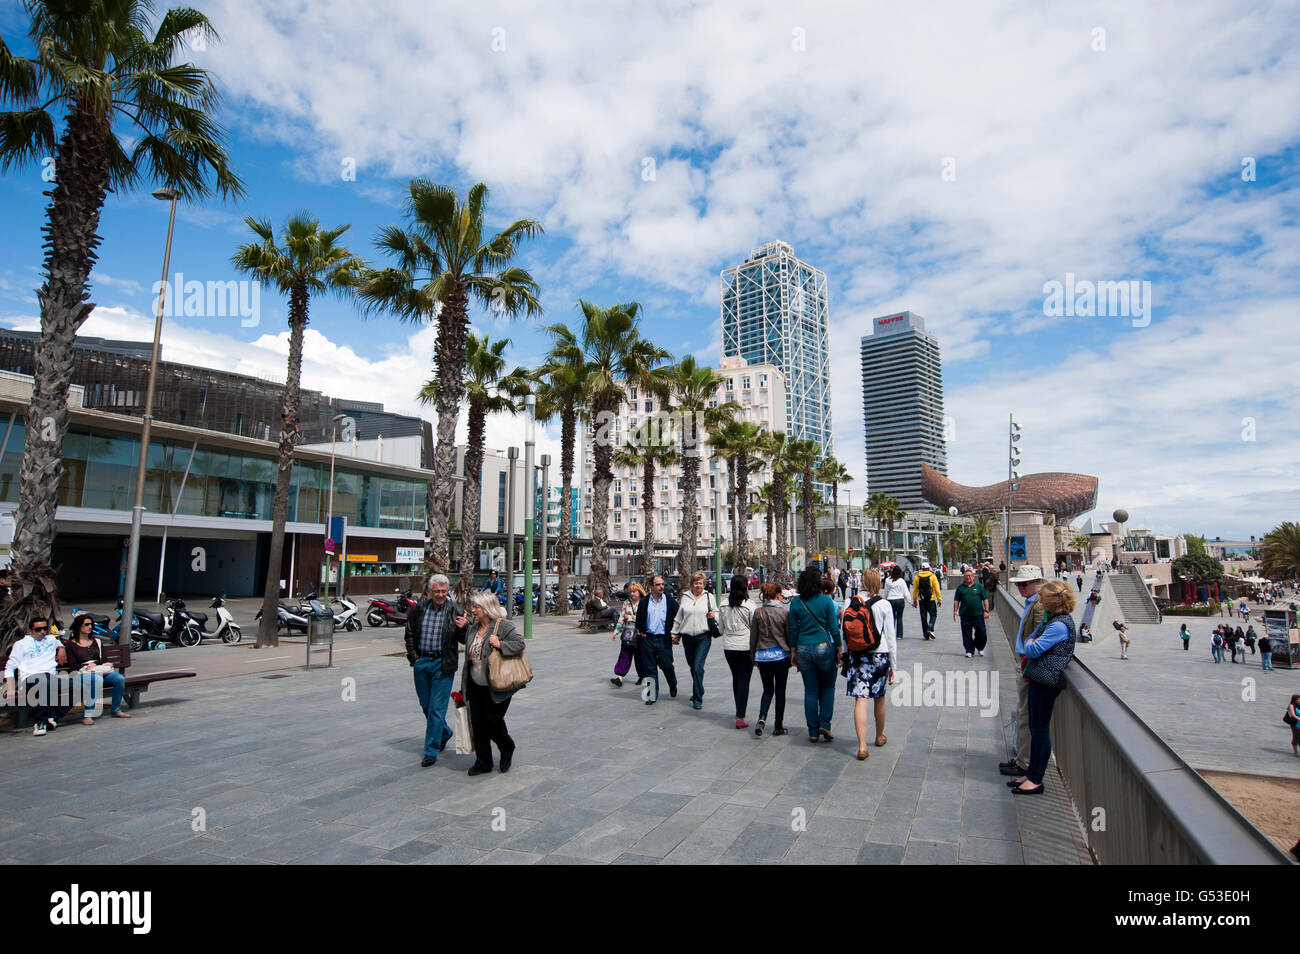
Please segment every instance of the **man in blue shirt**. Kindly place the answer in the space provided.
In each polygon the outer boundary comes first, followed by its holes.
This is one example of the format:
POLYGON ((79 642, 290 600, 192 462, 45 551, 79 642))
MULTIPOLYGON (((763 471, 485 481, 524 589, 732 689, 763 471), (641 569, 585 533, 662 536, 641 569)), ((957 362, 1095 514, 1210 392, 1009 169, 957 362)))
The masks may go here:
POLYGON ((459 658, 459 644, 465 642, 465 633, 468 622, 467 614, 449 597, 449 580, 444 574, 434 574, 428 580, 426 596, 408 616, 404 639, 407 657, 413 669, 417 697, 426 718, 426 729, 422 767, 432 766, 453 735, 446 722, 446 713, 459 658))
POLYGON ((652 680, 652 688, 648 687, 647 706, 657 701, 659 692, 658 671, 662 668, 670 690, 670 697, 677 697, 677 685, 670 639, 672 621, 677 614, 678 604, 672 596, 666 594, 663 576, 654 576, 650 595, 640 601, 637 611, 636 628, 643 641, 645 671, 652 680))
POLYGON ((505 594, 503 581, 499 577, 497 570, 493 569, 490 577, 483 587, 483 591, 490 591, 496 594, 498 598, 504 600, 505 594))
MULTIPOLYGON (((1033 633, 1041 622, 1043 614, 1042 608, 1038 603, 1038 593, 1044 581, 1040 568, 1025 563, 1011 580, 1026 603, 1016 640, 1019 668, 1023 673, 1025 658, 1019 651, 1025 636, 1033 633)), ((1027 770, 1031 743, 1028 716, 1028 682, 1022 677, 1017 680, 1017 732, 1014 758, 998 765, 1001 774, 1014 777, 1023 776, 1027 770)))

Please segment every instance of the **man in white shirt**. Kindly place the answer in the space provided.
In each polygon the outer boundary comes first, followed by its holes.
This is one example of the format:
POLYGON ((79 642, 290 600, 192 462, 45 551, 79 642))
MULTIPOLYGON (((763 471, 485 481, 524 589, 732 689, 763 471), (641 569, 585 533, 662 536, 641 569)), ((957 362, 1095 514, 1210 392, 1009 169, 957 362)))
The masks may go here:
POLYGON ((15 692, 15 673, 22 682, 24 695, 33 701, 28 707, 34 722, 34 735, 45 735, 48 729, 57 729, 57 720, 64 716, 70 707, 50 705, 58 691, 57 669, 66 663, 66 652, 61 642, 50 634, 49 621, 46 617, 37 617, 30 622, 28 634, 14 643, 4 667, 4 687, 2 699, 6 702, 15 692))

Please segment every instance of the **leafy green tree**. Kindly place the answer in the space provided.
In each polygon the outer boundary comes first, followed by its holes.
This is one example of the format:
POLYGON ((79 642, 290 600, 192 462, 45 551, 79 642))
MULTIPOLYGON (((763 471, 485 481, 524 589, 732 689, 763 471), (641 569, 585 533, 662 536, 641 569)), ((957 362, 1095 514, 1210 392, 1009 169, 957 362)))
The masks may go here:
POLYGON ((713 407, 718 390, 727 380, 710 367, 698 365, 693 356, 686 356, 673 365, 667 376, 673 409, 680 413, 683 427, 682 440, 682 505, 681 537, 678 559, 678 571, 684 580, 694 571, 700 507, 698 492, 700 457, 707 435, 731 420, 737 405, 729 403, 713 407))
POLYGON ((243 194, 243 183, 230 164, 222 129, 213 119, 221 100, 208 72, 178 61, 187 35, 216 41, 216 32, 203 14, 187 7, 167 10, 153 27, 153 6, 145 0, 74 2, 70 0, 26 0, 27 40, 36 53, 32 59, 14 54, 8 40, 0 36, 0 102, 9 109, 0 113, 0 172, 51 160, 54 176, 44 228, 44 280, 37 294, 42 322, 34 386, 26 417, 27 430, 19 482, 8 611, 0 628, 0 652, 30 616, 57 607, 50 562, 56 530, 55 518, 76 333, 93 310, 88 280, 100 243, 99 220, 107 192, 128 193, 153 183, 189 199, 243 194))
POLYGON ((1187 555, 1173 561, 1171 568, 1174 578, 1179 579, 1185 576, 1200 584, 1212 584, 1220 582, 1223 578, 1223 567, 1219 561, 1211 557, 1204 555, 1197 556, 1187 555))
MULTIPOLYGON (((894 525, 904 512, 897 500, 882 492, 876 492, 871 495, 864 509, 874 520, 877 528, 883 525, 887 527, 887 544, 890 560, 894 560, 895 549, 894 542, 894 525)), ((945 549, 949 548, 945 538, 945 549)))
POLYGON ((582 349, 572 331, 562 323, 550 325, 546 330, 552 337, 552 347, 543 364, 536 372, 537 388, 537 415, 539 420, 559 419, 561 427, 561 456, 562 500, 559 537, 556 544, 555 555, 557 562, 557 615, 566 614, 573 552, 572 501, 576 446, 577 425, 583 413, 586 378, 585 360, 582 349))
POLYGON ((1187 555, 1196 556, 1202 556, 1207 555, 1204 537, 1193 534, 1185 534, 1184 537, 1187 549, 1187 555))
POLYGON ((1259 548, 1262 572, 1267 578, 1276 579, 1300 577, 1300 524, 1293 522, 1284 522, 1264 535, 1259 548))
POLYGON ((350 297, 365 263, 337 241, 351 227, 347 225, 322 230, 319 220, 302 211, 289 217, 278 238, 269 219, 244 218, 246 224, 258 240, 240 245, 230 260, 236 269, 280 290, 289 300, 288 322, 290 329, 287 371, 282 400, 276 487, 273 503, 272 530, 257 642, 257 647, 278 646, 277 611, 294 448, 300 440, 299 411, 303 344, 312 296, 327 295, 350 297))
POLYGON ((521 218, 494 235, 484 228, 489 189, 480 182, 470 188, 463 202, 453 189, 421 177, 410 181, 404 211, 407 228, 392 225, 381 229, 376 246, 397 261, 393 267, 367 270, 359 282, 358 296, 370 312, 388 312, 407 322, 437 324, 434 353, 435 375, 440 384, 436 400, 437 442, 427 496, 426 567, 431 573, 450 573, 449 519, 454 496, 455 435, 465 374, 470 300, 499 316, 540 316, 539 286, 527 270, 513 264, 522 241, 543 234, 540 222, 521 218))
POLYGON ((680 452, 660 439, 647 422, 635 436, 634 442, 615 452, 613 459, 613 464, 641 470, 641 504, 644 525, 642 556, 642 572, 647 591, 655 573, 654 558, 655 536, 655 492, 656 474, 659 467, 672 465, 681 459, 680 452))

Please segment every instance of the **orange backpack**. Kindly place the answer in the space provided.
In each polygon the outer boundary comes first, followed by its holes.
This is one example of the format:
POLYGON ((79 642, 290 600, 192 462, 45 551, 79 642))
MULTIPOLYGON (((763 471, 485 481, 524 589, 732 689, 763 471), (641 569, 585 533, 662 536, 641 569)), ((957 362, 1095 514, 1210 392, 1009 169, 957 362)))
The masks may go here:
POLYGON ((859 597, 853 596, 844 614, 843 625, 846 647, 853 652, 877 652, 881 644, 881 636, 875 625, 871 609, 882 598, 876 594, 864 603, 859 597))

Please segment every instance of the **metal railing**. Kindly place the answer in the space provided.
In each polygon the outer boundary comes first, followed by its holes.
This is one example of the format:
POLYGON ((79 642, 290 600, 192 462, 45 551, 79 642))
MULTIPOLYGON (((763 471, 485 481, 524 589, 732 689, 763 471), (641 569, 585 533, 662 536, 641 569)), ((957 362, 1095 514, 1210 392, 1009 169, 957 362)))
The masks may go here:
MULTIPOLYGON (((1066 687, 1056 701, 1051 724, 1052 750, 1061 773, 1070 789, 1090 847, 1101 864, 1289 864, 1291 859, 1248 821, 1183 760, 1076 656, 1065 671, 1066 687)), ((1003 590, 995 608, 1013 650, 1024 603, 1013 590, 1003 590)))

